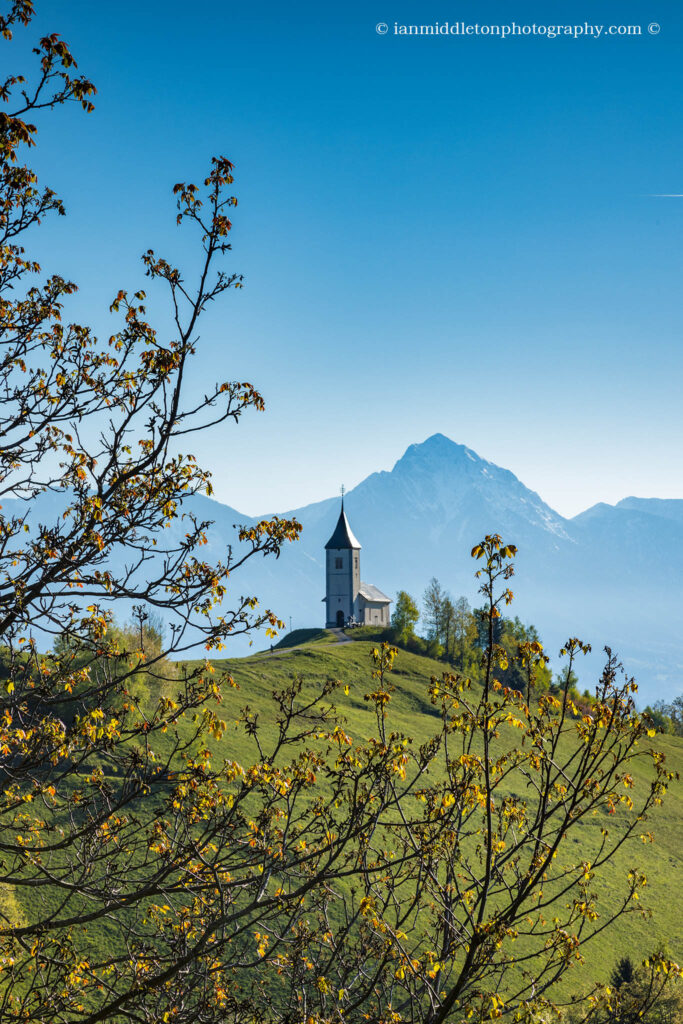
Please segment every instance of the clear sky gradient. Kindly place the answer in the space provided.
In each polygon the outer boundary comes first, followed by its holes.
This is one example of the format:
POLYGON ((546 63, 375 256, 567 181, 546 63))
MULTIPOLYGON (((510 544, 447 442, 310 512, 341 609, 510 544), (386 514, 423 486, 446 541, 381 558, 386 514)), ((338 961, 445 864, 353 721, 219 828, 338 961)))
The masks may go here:
MULTIPOLYGON (((509 469, 564 515, 630 495, 683 498, 681 293, 683 200, 651 195, 683 192, 683 14, 672 0, 633 2, 486 2, 204 3, 149 0, 108 3, 38 1, 39 16, 29 32, 60 31, 99 90, 94 115, 63 110, 47 119, 34 164, 67 203, 68 217, 46 225, 34 239, 45 268, 71 276, 81 287, 72 312, 108 334, 115 328, 105 309, 118 288, 145 284, 138 255, 150 245, 192 272, 197 250, 174 225, 173 182, 203 177, 212 153, 227 155, 236 165, 233 269, 245 273, 245 287, 212 308, 202 324, 194 387, 214 377, 252 380, 264 392, 268 409, 196 442, 195 450, 214 473, 216 497, 248 513, 280 511, 331 495, 377 469, 390 468, 406 446, 439 431, 509 469), (392 23, 446 22, 642 25, 640 38, 397 38, 392 23), (385 37, 374 30, 379 21, 391 26, 385 37)), ((3 71, 13 48, 2 46, 3 71)))

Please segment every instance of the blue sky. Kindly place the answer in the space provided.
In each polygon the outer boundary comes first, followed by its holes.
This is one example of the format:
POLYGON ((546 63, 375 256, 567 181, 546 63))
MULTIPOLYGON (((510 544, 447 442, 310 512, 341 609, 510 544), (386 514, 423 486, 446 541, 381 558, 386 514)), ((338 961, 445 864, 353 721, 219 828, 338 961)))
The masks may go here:
POLYGON ((44 267, 70 276, 81 285, 72 313, 111 333, 108 303, 118 288, 142 284, 138 255, 150 245, 191 272, 197 261, 189 239, 174 228, 172 183, 202 177, 212 153, 226 154, 236 165, 233 269, 244 272, 247 286, 212 309, 203 324, 193 385, 201 388, 209 377, 250 379, 264 392, 269 410, 197 441, 194 449, 214 473, 216 497, 248 513, 285 510, 351 487, 373 470, 390 467, 407 445, 440 431, 513 471, 563 515, 631 494, 683 498, 681 294, 683 199, 652 198, 651 193, 682 193, 683 14, 665 2, 393 2, 330 4, 122 3, 47 0, 31 31, 58 30, 71 44, 82 70, 98 85, 97 111, 88 117, 64 110, 46 121, 34 165, 67 202, 68 217, 45 226, 34 241, 44 267), (399 38, 392 23, 446 22, 642 25, 642 36, 628 38, 399 38), (391 26, 385 37, 374 30, 380 20, 391 26))

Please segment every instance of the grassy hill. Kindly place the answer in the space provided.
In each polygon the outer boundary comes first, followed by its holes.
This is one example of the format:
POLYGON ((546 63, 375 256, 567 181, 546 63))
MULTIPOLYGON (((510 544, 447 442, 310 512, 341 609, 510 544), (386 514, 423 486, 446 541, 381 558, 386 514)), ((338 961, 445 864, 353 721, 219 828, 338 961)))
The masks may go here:
MULTIPOLYGON (((591 981, 606 981, 617 959, 626 955, 638 962, 657 946, 665 946, 675 959, 683 960, 683 922, 672 894, 678 887, 678 873, 683 866, 683 786, 673 785, 659 811, 651 815, 644 828, 655 833, 655 843, 624 848, 597 883, 603 907, 617 906, 621 880, 634 865, 645 872, 650 882, 642 897, 642 905, 653 912, 646 918, 633 914, 622 918, 598 942, 587 947, 585 966, 569 972, 562 986, 565 994, 586 988, 591 981)), ((336 704, 345 713, 349 734, 361 738, 370 734, 375 715, 363 698, 370 688, 370 653, 375 644, 361 635, 351 642, 340 643, 326 631, 299 631, 300 636, 287 638, 277 648, 245 658, 215 662, 216 667, 228 669, 240 689, 229 694, 222 715, 231 705, 237 709, 247 704, 258 713, 267 732, 270 692, 299 675, 307 688, 319 686, 322 681, 332 678, 342 680, 350 688, 347 696, 340 690, 336 704)), ((428 688, 432 675, 440 676, 444 669, 443 663, 401 650, 391 677, 396 689, 392 704, 392 727, 412 736, 416 742, 422 742, 437 728, 437 709, 430 703, 428 688)), ((588 856, 602 822, 588 820, 581 826, 580 837, 569 841, 571 857, 588 856)), ((670 767, 683 773, 683 739, 672 736, 658 736, 652 742, 665 753, 670 767)), ((238 759, 247 752, 245 735, 229 723, 221 744, 221 753, 238 759)), ((647 785, 645 763, 640 778, 635 773, 636 791, 647 785)))
MULTIPOLYGON (((220 714, 228 724, 221 740, 211 742, 216 761, 226 757, 249 764, 254 762, 254 746, 238 719, 245 704, 258 716, 264 741, 277 735, 271 694, 274 689, 281 689, 295 676, 302 678, 305 692, 317 692, 327 679, 340 679, 349 690, 339 689, 334 700, 346 719, 346 731, 361 740, 374 733, 374 711, 364 698, 371 688, 371 652, 375 644, 365 631, 355 631, 344 643, 327 631, 309 630, 286 638, 274 648, 245 658, 214 660, 215 670, 230 672, 238 688, 225 688, 220 714)), ((635 866, 646 873, 650 882, 641 899, 653 914, 646 919, 635 914, 622 918, 599 941, 588 946, 585 966, 575 968, 566 975, 558 996, 586 990, 593 981, 607 981, 616 961, 625 955, 638 962, 656 947, 664 945, 675 959, 683 960, 683 925, 675 897, 683 853, 683 787, 676 785, 669 791, 663 807, 643 827, 655 833, 655 844, 633 844, 623 849, 598 882, 604 907, 617 905, 622 881, 629 869, 635 866)), ((441 676, 445 664, 417 654, 400 651, 391 678, 396 688, 391 707, 391 726, 421 743, 439 729, 439 713, 430 701, 428 689, 432 676, 441 676)), ((566 851, 571 859, 589 859, 603 821, 587 818, 566 851)), ((88 945, 103 952, 117 946, 116 923, 104 920, 82 937, 88 945)), ((683 772, 683 739, 660 735, 652 742, 664 751, 671 768, 683 772)), ((639 776, 635 770, 636 793, 648 784, 645 763, 639 776)), ((39 895, 32 897, 17 911, 32 919, 31 901, 39 895)), ((159 737, 157 743, 172 742, 169 737, 159 737)), ((42 892, 39 899, 49 900, 49 893, 42 892)), ((500 741, 515 740, 511 734, 500 741)))

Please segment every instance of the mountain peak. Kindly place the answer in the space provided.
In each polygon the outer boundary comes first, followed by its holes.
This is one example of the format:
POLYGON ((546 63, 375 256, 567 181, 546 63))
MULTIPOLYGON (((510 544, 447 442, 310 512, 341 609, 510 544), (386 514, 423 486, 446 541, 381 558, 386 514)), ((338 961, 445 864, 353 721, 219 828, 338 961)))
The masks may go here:
POLYGON ((537 494, 526 488, 512 472, 482 458, 471 449, 450 439, 441 433, 436 433, 420 443, 410 445, 391 470, 372 474, 359 484, 350 494, 354 514, 365 504, 375 509, 392 508, 392 516, 401 506, 409 511, 411 518, 435 523, 440 519, 463 528, 466 522, 485 524, 486 530, 506 529, 507 535, 516 530, 514 525, 520 517, 527 523, 539 525, 550 534, 565 536, 565 521, 543 502, 537 494))
POLYGON ((436 433, 419 443, 415 443, 409 446, 399 460, 395 463, 394 470, 406 463, 411 464, 428 462, 434 460, 454 462, 467 460, 471 462, 484 464, 484 460, 473 451, 465 446, 454 441, 441 433, 436 433))
POLYGON ((453 447, 460 448, 464 446, 458 444, 443 434, 438 432, 430 436, 420 443, 418 442, 411 446, 415 448, 448 447, 453 447))

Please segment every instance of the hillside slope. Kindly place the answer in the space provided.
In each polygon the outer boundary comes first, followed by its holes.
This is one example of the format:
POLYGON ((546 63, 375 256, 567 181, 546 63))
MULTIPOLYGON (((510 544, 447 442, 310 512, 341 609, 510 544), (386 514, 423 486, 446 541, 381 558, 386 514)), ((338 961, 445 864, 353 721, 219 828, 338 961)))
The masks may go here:
MULTIPOLYGON (((277 734, 277 715, 271 697, 273 690, 282 690, 293 677, 301 677, 304 693, 316 693, 327 679, 338 679, 346 686, 339 689, 334 702, 346 721, 345 731, 358 741, 374 735, 374 712, 364 697, 374 686, 370 676, 372 643, 364 640, 340 643, 323 632, 314 632, 306 642, 241 658, 215 660, 214 669, 229 671, 239 688, 224 687, 219 713, 228 725, 221 739, 208 740, 215 765, 226 759, 248 766, 262 758, 240 720, 242 709, 248 704, 252 718, 258 717, 260 739, 266 752, 277 734)), ((643 907, 652 910, 652 918, 633 915, 621 919, 600 942, 590 945, 584 966, 573 968, 562 984, 562 995, 585 991, 594 981, 606 982, 617 959, 627 955, 637 962, 662 943, 677 960, 683 958, 683 925, 671 887, 683 865, 683 793, 681 785, 674 785, 661 808, 642 828, 655 834, 655 843, 640 844, 639 840, 622 849, 608 871, 596 881, 605 906, 614 908, 624 890, 623 880, 633 866, 646 873, 650 883, 640 898, 643 907)), ((439 730, 440 716, 428 697, 431 678, 441 674, 444 664, 415 654, 400 651, 391 678, 395 688, 390 707, 389 727, 411 737, 416 746, 439 730)), ((120 940, 115 917, 90 925, 86 939, 90 951, 103 956, 111 955, 120 940)), ((562 855, 579 862, 589 856, 604 818, 586 818, 562 855)), ((56 910, 60 897, 49 888, 31 889, 21 904, 29 920, 45 902, 56 910)), ((652 742, 665 753, 671 768, 683 771, 683 739, 659 736, 652 742)), ((648 785, 648 772, 643 768, 631 768, 635 783, 634 800, 648 785)), ((174 729, 154 737, 157 754, 175 744, 174 729)), ((191 720, 183 720, 179 726, 180 739, 188 740, 195 730, 191 720)), ((510 729, 509 741, 516 742, 518 731, 510 729)), ((512 778, 507 785, 520 788, 520 780, 512 778)), ((320 785, 324 794, 326 783, 321 775, 320 785)), ((432 779, 439 767, 432 768, 432 779)))
MULTIPOLYGON (((622 919, 609 931, 607 940, 590 945, 585 965, 572 971, 563 984, 563 993, 582 990, 592 981, 606 981, 616 960, 625 955, 639 962, 658 945, 666 945, 675 959, 683 960, 683 922, 671 894, 672 882, 683 868, 683 785, 673 784, 662 806, 642 828, 655 834, 654 844, 632 844, 623 849, 597 884, 606 906, 616 906, 626 873, 634 866, 644 871, 650 881, 642 897, 643 908, 652 911, 652 917, 632 915, 622 919)), ((347 719, 347 731, 359 738, 371 734, 373 714, 364 698, 370 687, 371 651, 374 644, 364 641, 342 644, 327 641, 319 634, 311 643, 213 664, 228 668, 240 688, 229 695, 229 706, 240 707, 247 703, 268 722, 271 691, 299 675, 312 689, 328 678, 340 679, 350 687, 348 696, 339 690, 337 704, 347 719)), ((441 675, 444 664, 401 650, 391 679, 396 688, 391 707, 391 727, 413 738, 415 742, 424 742, 438 727, 438 715, 427 694, 431 677, 441 675)), ((683 775, 683 738, 659 735, 651 742, 664 752, 670 767, 683 775)), ((220 747, 225 756, 240 758, 246 752, 246 741, 240 730, 228 728, 220 747)), ((644 764, 636 775, 634 795, 648 787, 648 774, 644 764)), ((571 840, 569 855, 579 858, 585 855, 581 838, 571 840)), ((591 834, 602 822, 590 820, 581 825, 588 847, 591 834)))

